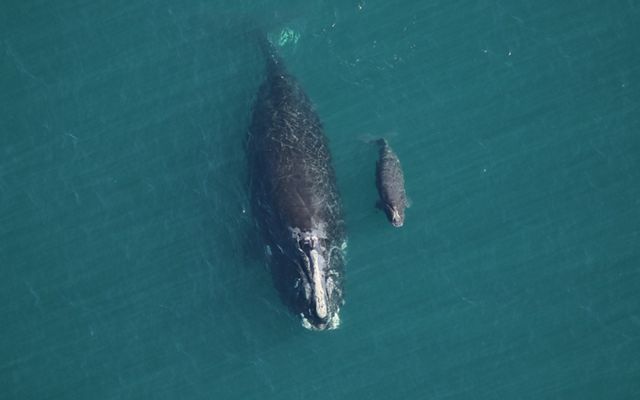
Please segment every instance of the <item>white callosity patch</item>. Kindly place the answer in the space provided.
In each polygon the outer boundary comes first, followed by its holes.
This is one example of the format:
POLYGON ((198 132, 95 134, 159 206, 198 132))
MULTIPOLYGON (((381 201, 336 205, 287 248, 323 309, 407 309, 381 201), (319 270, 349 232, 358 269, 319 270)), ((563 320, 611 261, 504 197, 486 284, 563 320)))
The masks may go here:
POLYGON ((323 286, 324 278, 322 269, 320 266, 324 264, 319 260, 322 258, 318 252, 314 249, 310 251, 313 274, 314 296, 317 316, 323 319, 327 317, 328 311, 325 290, 323 286))

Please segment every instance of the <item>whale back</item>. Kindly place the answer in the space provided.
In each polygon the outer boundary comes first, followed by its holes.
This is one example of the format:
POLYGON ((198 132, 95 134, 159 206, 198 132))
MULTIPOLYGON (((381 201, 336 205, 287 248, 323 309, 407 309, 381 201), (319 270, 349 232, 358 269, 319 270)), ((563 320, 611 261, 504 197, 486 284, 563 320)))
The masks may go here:
POLYGON ((266 77, 258 92, 250 133, 250 147, 261 178, 261 190, 269 199, 280 222, 287 226, 305 231, 322 228, 333 228, 342 221, 335 182, 327 140, 322 131, 322 125, 308 97, 298 82, 286 69, 282 61, 272 48, 268 45, 266 77))

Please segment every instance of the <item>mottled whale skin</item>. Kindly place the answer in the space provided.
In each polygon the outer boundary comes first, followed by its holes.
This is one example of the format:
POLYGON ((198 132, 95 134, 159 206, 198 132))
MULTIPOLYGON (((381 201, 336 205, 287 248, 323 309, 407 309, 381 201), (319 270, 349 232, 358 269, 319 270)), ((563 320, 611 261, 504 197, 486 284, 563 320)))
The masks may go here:
POLYGON ((402 227, 405 219, 405 210, 409 205, 405 191, 404 174, 399 159, 388 143, 386 139, 379 139, 375 142, 379 145, 379 157, 376 164, 376 184, 380 198, 378 205, 385 213, 388 219, 394 227, 402 227))
POLYGON ((266 77, 258 92, 247 143, 253 210, 269 249, 271 269, 276 286, 286 304, 301 317, 303 326, 315 330, 336 329, 340 323, 339 312, 343 303, 342 290, 345 238, 343 216, 327 141, 320 121, 309 99, 295 78, 289 73, 271 45, 263 42, 263 51, 267 59, 266 77))

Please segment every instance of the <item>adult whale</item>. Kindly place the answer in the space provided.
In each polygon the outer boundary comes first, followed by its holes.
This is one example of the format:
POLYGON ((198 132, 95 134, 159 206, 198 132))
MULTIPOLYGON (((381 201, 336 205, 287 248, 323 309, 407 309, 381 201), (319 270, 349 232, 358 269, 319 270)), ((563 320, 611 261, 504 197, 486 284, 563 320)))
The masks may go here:
POLYGON ((327 141, 320 121, 309 99, 295 78, 287 70, 272 45, 265 38, 261 44, 267 63, 266 76, 258 92, 247 143, 253 210, 269 249, 271 269, 275 284, 287 305, 302 318, 303 327, 315 330, 336 329, 340 323, 339 312, 343 303, 342 288, 345 240, 343 216, 327 141))

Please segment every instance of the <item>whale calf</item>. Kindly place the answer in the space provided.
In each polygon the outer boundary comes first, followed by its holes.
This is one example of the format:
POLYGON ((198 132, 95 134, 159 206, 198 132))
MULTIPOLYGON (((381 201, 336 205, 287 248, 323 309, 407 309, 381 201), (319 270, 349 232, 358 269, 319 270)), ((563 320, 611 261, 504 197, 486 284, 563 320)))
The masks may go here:
POLYGON ((377 206, 382 209, 393 226, 398 228, 403 226, 405 218, 405 208, 409 207, 409 203, 406 195, 404 181, 404 174, 399 159, 386 140, 382 138, 375 141, 379 147, 379 157, 376 163, 376 185, 380 198, 377 206))
POLYGON ((314 330, 336 329, 340 323, 339 312, 343 303, 342 288, 345 240, 343 216, 328 144, 319 118, 313 109, 311 102, 296 79, 287 71, 282 60, 266 38, 261 44, 266 60, 266 76, 258 91, 247 142, 251 192, 254 214, 270 251, 270 265, 275 285, 287 305, 301 318, 304 327, 314 330))

